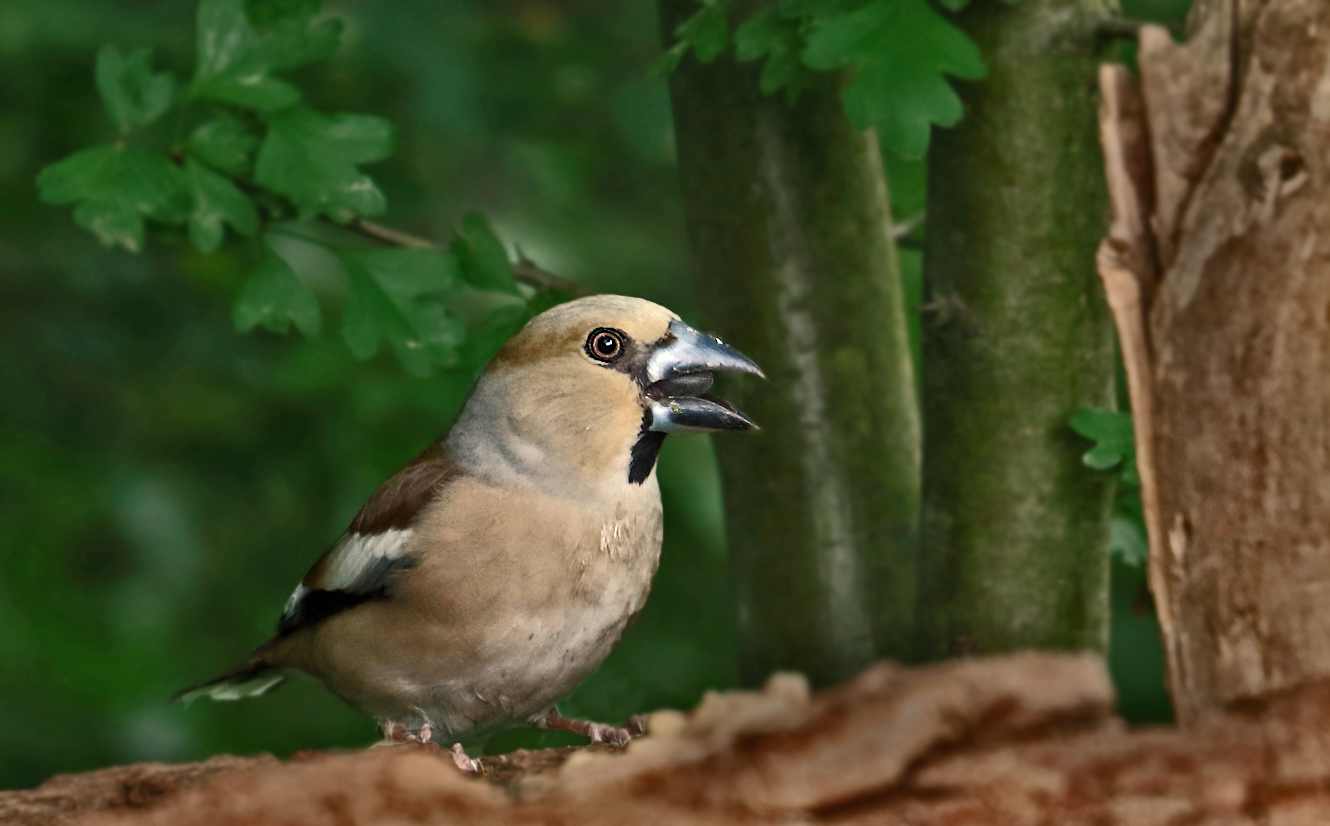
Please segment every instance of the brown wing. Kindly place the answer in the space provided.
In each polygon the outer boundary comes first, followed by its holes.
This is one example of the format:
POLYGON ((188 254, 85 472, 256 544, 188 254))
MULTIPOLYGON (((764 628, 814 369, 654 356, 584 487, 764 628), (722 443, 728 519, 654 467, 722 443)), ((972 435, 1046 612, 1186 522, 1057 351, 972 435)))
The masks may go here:
POLYGON ((435 442, 378 488, 362 507, 341 539, 316 562, 288 601, 278 626, 279 634, 288 633, 369 600, 387 595, 390 581, 394 574, 414 566, 415 561, 409 551, 413 523, 444 484, 460 475, 460 469, 452 462, 441 442, 435 442))

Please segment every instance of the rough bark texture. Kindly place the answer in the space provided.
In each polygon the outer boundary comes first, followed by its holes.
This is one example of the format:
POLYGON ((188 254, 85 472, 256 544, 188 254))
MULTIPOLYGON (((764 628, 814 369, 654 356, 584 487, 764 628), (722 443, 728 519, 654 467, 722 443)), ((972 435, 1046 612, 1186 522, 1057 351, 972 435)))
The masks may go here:
POLYGON ((929 658, 1020 649, 1104 649, 1107 641, 1107 538, 1111 490, 1109 477, 1081 465, 1086 445, 1066 424, 1077 407, 1113 407, 1112 329, 1095 276, 1094 253, 1107 213, 1094 127, 1095 24, 1114 9, 1111 0, 1026 0, 1021 3, 974 3, 957 20, 982 48, 991 73, 979 82, 958 84, 967 114, 956 129, 935 131, 930 158, 923 350, 925 440, 919 608, 921 650, 929 658))
POLYGON ((1330 9, 1322 0, 1205 0, 1195 8, 1186 45, 1173 44, 1164 32, 1147 28, 1141 35, 1142 124, 1106 113, 1105 143, 1111 161, 1120 132, 1145 129, 1151 137, 1144 170, 1107 167, 1118 180, 1115 213, 1142 211, 1151 219, 1136 233, 1119 221, 1104 250, 1109 288, 1114 261, 1132 273, 1146 301, 1118 312, 1119 327, 1140 327, 1143 381, 1132 407, 1147 410, 1152 421, 1137 452, 1147 453, 1157 491, 1151 535, 1151 581, 1160 613, 1175 705, 1184 722, 1225 706, 1325 680, 1330 671, 1330 335, 1330 9))
MULTIPOLYGON (((689 56, 670 79, 688 232, 707 325, 720 329, 763 367, 771 381, 745 383, 729 396, 764 428, 753 438, 718 440, 717 449, 725 482, 727 533, 739 608, 742 679, 750 685, 778 668, 797 668, 822 685, 846 678, 878 655, 908 660, 912 645, 919 473, 919 420, 884 176, 875 137, 852 128, 841 108, 838 76, 823 75, 793 103, 758 91, 759 63, 739 64, 729 51, 705 66, 689 56)), ((698 6, 691 0, 661 0, 663 28, 668 33, 698 6)), ((752 14, 753 4, 739 2, 733 12, 740 20, 752 14)))
POLYGON ((710 695, 693 713, 662 712, 652 716, 648 735, 622 752, 608 747, 525 753, 483 760, 484 778, 464 777, 438 747, 398 746, 337 755, 308 754, 283 765, 269 757, 223 758, 186 766, 148 764, 55 778, 34 791, 0 793, 0 821, 21 826, 84 824, 339 824, 343 826, 413 823, 488 824, 825 824, 895 826, 1286 826, 1330 823, 1330 689, 1309 688, 1235 715, 1211 718, 1192 731, 1129 731, 1110 716, 1111 688, 1101 662, 1094 657, 1026 654, 908 670, 880 663, 845 685, 813 697, 801 677, 780 674, 762 691, 710 695))

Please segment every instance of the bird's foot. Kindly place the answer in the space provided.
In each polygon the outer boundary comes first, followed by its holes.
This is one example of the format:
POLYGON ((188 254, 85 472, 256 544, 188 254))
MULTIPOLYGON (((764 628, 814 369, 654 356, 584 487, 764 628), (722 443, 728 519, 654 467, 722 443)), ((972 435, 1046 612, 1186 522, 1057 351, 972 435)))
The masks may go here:
POLYGON ((391 720, 383 720, 381 724, 381 731, 386 741, 393 743, 430 743, 432 736, 432 726, 428 723, 424 723, 417 733, 410 732, 405 725, 391 720))
POLYGON ((592 743, 605 743, 623 747, 633 738, 646 734, 645 715, 634 716, 622 728, 594 722, 561 717, 553 709, 537 721, 541 728, 554 731, 565 731, 588 737, 592 743))
POLYGON ((461 743, 454 743, 450 750, 454 762, 458 769, 465 773, 480 773, 480 767, 477 761, 467 756, 461 743))

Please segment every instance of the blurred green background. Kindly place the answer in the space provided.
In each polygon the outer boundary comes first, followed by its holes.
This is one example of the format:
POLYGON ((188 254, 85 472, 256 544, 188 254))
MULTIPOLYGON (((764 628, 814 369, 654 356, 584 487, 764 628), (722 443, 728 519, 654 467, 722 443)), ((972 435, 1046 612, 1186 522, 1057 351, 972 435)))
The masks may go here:
MULTIPOLYGON (((159 62, 187 75, 193 52, 193 0, 5 0, 0 5, 0 669, 0 788, 32 786, 54 773, 140 760, 190 760, 221 752, 275 752, 367 744, 377 736, 374 725, 307 680, 248 703, 171 705, 174 690, 237 662, 269 634, 292 587, 380 482, 446 428, 488 353, 428 379, 410 378, 390 353, 358 363, 334 332, 315 339, 234 332, 230 305, 246 273, 246 264, 224 254, 202 257, 184 243, 150 244, 143 255, 103 250, 60 209, 38 205, 33 182, 40 168, 92 143, 113 139, 91 79, 95 52, 104 43, 153 47, 159 62)), ((398 126, 398 151, 370 170, 390 200, 385 223, 443 240, 468 211, 484 211, 499 232, 542 266, 601 290, 642 295, 695 318, 664 80, 647 72, 661 49, 654 3, 605 0, 339 0, 325 5, 348 24, 339 56, 296 76, 316 108, 377 114, 398 126)), ((707 439, 669 439, 659 465, 666 515, 666 548, 649 608, 611 658, 564 706, 565 711, 615 722, 638 710, 694 704, 705 690, 733 683, 734 618, 727 587, 719 486, 707 439)), ((1113 668, 1125 714, 1138 721, 1167 719, 1157 632, 1142 593, 1142 571, 1114 562, 1113 668)), ((887 160, 898 221, 919 213, 925 200, 923 166, 887 160)), ((1124 4, 1130 17, 1177 20, 1186 0, 1141 0, 1124 4)), ((518 731, 492 740, 490 751, 577 741, 558 735, 518 731)), ((903 250, 907 294, 918 304, 918 254, 903 250)))

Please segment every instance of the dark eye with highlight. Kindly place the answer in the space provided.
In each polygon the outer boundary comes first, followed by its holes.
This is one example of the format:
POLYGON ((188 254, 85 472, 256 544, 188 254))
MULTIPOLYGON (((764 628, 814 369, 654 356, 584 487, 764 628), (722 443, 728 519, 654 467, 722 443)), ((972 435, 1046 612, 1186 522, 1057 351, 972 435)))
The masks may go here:
POLYGON ((607 328, 597 328, 588 337, 585 347, 586 351, 592 358, 605 363, 612 363, 618 360, 623 354, 625 347, 625 335, 620 331, 607 328))

